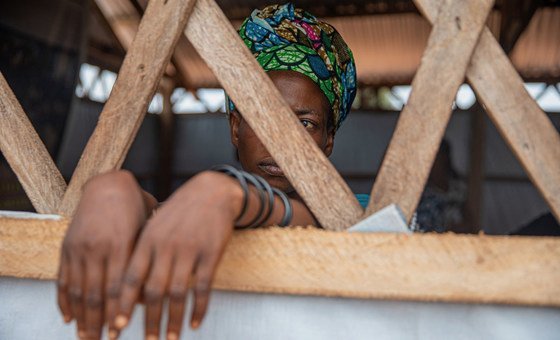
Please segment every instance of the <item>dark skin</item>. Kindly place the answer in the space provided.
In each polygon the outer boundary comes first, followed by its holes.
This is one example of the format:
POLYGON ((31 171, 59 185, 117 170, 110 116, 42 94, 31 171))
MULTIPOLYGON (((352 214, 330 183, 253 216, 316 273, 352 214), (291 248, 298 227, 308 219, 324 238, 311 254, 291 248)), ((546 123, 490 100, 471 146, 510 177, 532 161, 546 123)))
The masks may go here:
MULTIPOLYGON (((306 76, 296 72, 284 71, 272 71, 268 74, 315 142, 328 157, 332 153, 334 138, 334 130, 329 122, 330 114, 330 106, 328 101, 317 85, 306 76)), ((272 185, 291 195, 297 196, 295 190, 277 166, 270 154, 257 137, 249 125, 238 112, 233 111, 230 118, 231 141, 238 151, 239 160, 245 170, 263 177, 272 185)))
MULTIPOLYGON (((152 196, 142 191, 133 176, 125 171, 116 171, 95 177, 85 185, 82 198, 63 243, 58 281, 58 303, 66 322, 77 320, 78 334, 81 339, 99 339, 103 324, 109 324, 109 338, 116 338, 131 317, 133 308, 142 296, 146 309, 145 330, 147 339, 158 339, 164 298, 169 298, 168 313, 167 338, 171 340, 179 338, 186 304, 186 296, 190 286, 194 294, 194 307, 191 317, 191 327, 198 328, 206 312, 213 275, 242 208, 243 191, 235 180, 221 173, 204 171, 187 182, 153 213, 158 204, 152 196)), ((327 156, 332 152, 334 132, 329 123, 330 109, 326 98, 314 82, 299 73, 288 71, 274 71, 269 73, 272 80, 314 140, 327 156)), ((237 147, 241 164, 245 170, 263 176, 272 185, 288 193, 293 207, 292 225, 318 225, 317 221, 276 165, 267 151, 244 119, 235 110, 230 116, 232 143, 237 147)), ((257 213, 260 205, 257 191, 252 187, 249 194, 248 212, 239 223, 248 223, 257 213)), ((284 212, 282 204, 277 196, 272 216, 263 225, 278 224, 284 212)))

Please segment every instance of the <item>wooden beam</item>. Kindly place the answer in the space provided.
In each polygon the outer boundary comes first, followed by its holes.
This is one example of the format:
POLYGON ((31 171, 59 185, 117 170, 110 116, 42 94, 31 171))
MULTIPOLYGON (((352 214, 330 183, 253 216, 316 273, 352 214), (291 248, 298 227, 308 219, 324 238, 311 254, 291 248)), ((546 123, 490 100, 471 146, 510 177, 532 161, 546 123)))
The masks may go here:
POLYGON ((95 0, 96 5, 117 39, 125 51, 128 50, 131 45, 138 30, 141 18, 132 4, 129 0, 117 0, 113 1, 101 0, 95 0))
MULTIPOLYGON (((196 90, 197 88, 195 81, 191 75, 194 67, 192 57, 200 59, 200 57, 191 43, 183 34, 179 39, 172 56, 172 60, 179 74, 184 87, 188 90, 196 90)), ((206 74, 211 72, 205 63, 197 63, 196 67, 201 68, 196 71, 200 73, 206 74)), ((140 10, 144 11, 148 4, 148 0, 135 0, 140 10)))
MULTIPOLYGON (((131 45, 136 34, 141 20, 141 16, 130 0, 95 0, 96 5, 105 19, 124 50, 127 51, 131 45)), ((177 71, 174 65, 170 63, 166 67, 165 73, 170 77, 174 77, 177 71)), ((185 83, 185 87, 189 85, 190 79, 184 68, 182 68, 180 76, 185 83)))
POLYGON ((508 54, 514 49, 516 43, 523 32, 526 29, 539 6, 544 1, 540 0, 510 0, 503 2, 500 10, 501 14, 500 32, 499 37, 500 43, 505 53, 508 54))
MULTIPOLYGON (((345 17, 371 15, 385 15, 411 13, 418 13, 417 9, 410 0, 369 0, 365 1, 361 0, 347 0, 343 1, 305 1, 297 2, 297 6, 321 18, 345 17)), ((264 7, 266 4, 279 3, 274 1, 260 1, 262 2, 248 1, 233 2, 227 1, 218 1, 225 14, 231 20, 244 20, 255 8, 255 6, 264 7)))
POLYGON ((316 217, 325 228, 332 230, 341 230, 354 224, 363 216, 363 210, 349 188, 333 166, 311 138, 261 67, 244 44, 214 0, 198 0, 185 30, 185 34, 217 77, 257 136, 271 154, 316 217))
POLYGON ((484 194, 485 163, 486 119, 483 107, 477 102, 470 108, 470 146, 469 169, 467 180, 467 197, 463 208, 464 220, 460 228, 455 229, 456 232, 475 233, 481 230, 481 223, 484 194))
MULTIPOLYGON (((484 28, 466 74, 468 80, 479 98, 484 105, 489 116, 551 209, 557 220, 560 221, 560 135, 550 120, 528 93, 524 87, 523 82, 510 61, 488 28, 484 28)), ((430 0, 416 0, 419 8, 432 23, 435 19, 439 10, 437 3, 430 0)))
POLYGON ((175 85, 174 79, 164 78, 161 82, 160 86, 163 103, 162 113, 158 115, 159 127, 159 167, 157 173, 157 200, 162 202, 168 198, 171 193, 173 176, 172 169, 175 129, 175 114, 172 107, 171 98, 175 85))
POLYGON ((2 74, 0 72, 0 150, 5 157, 18 179, 36 210, 41 213, 54 213, 61 201, 66 187, 66 183, 49 154, 47 150, 2 74))
POLYGON ((393 203, 397 203, 402 208, 408 222, 414 213, 423 191, 431 168, 452 112, 452 105, 459 87, 464 80, 464 76, 473 51, 488 14, 493 4, 493 0, 475 1, 460 1, 448 0, 443 3, 433 28, 419 68, 412 83, 412 92, 407 104, 402 112, 372 190, 370 202, 366 210, 366 214, 372 214, 393 203))
MULTIPOLYGON (((225 251, 215 277, 214 288, 225 290, 252 292, 346 297, 353 298, 530 305, 560 307, 560 238, 458 235, 452 234, 390 234, 330 232, 312 228, 266 229, 236 232, 225 251)), ((0 276, 12 276, 22 278, 55 279, 60 251, 68 220, 26 220, 0 217, 0 276)))
POLYGON ((110 96, 100 116, 97 126, 86 147, 79 162, 59 210, 64 216, 72 216, 79 200, 82 187, 91 177, 120 167, 143 119, 164 70, 169 61, 175 45, 185 26, 195 0, 152 0, 149 5, 139 27, 138 33, 128 51, 110 96))

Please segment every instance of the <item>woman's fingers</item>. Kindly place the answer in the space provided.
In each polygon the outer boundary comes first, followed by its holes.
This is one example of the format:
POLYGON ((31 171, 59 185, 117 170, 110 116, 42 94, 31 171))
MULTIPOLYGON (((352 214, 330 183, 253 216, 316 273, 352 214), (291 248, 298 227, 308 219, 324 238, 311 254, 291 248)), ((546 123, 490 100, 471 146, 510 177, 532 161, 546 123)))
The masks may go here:
POLYGON ((196 257, 193 251, 189 249, 182 249, 175 261, 173 272, 169 285, 168 291, 169 301, 169 310, 167 332, 167 340, 174 340, 178 339, 181 332, 185 310, 186 301, 188 290, 188 282, 196 257))
POLYGON ((68 293, 69 279, 69 265, 67 257, 63 250, 61 257, 58 277, 57 284, 57 294, 58 304, 66 324, 72 320, 72 309, 68 293))
POLYGON ((114 322, 114 327, 120 331, 127 325, 133 310, 134 304, 138 299, 143 284, 148 274, 152 258, 151 247, 146 240, 146 238, 142 238, 133 254, 130 262, 124 276, 120 294, 118 312, 114 322))
POLYGON ((113 249, 109 262, 107 264, 107 274, 105 286, 105 321, 107 322, 109 330, 109 339, 116 339, 118 336, 118 331, 115 325, 115 320, 119 307, 119 300, 121 289, 121 284, 125 269, 126 269, 127 255, 128 251, 122 248, 113 249))
POLYGON ((145 329, 146 339, 153 339, 157 340, 159 338, 159 334, 163 301, 169 279, 173 258, 172 258, 170 249, 161 248, 161 251, 156 250, 154 257, 154 263, 158 264, 151 267, 150 273, 143 290, 143 294, 145 306, 145 329))
POLYGON ((191 326, 194 330, 199 327, 203 319, 207 309, 211 287, 212 280, 215 269, 220 257, 220 252, 214 252, 206 251, 205 255, 201 256, 196 269, 194 287, 193 285, 194 297, 194 303, 191 321, 191 326))
POLYGON ((90 256, 85 265, 86 270, 85 275, 86 280, 84 285, 85 289, 84 302, 84 313, 85 331, 87 339, 99 339, 101 335, 101 331, 104 319, 103 316, 103 308, 104 272, 105 268, 104 261, 102 258, 95 256, 90 256))
POLYGON ((83 305, 83 280, 84 282, 82 264, 83 262, 81 256, 77 255, 76 258, 70 259, 70 277, 68 289, 72 313, 77 322, 78 332, 78 336, 81 338, 85 336, 85 325, 83 305))

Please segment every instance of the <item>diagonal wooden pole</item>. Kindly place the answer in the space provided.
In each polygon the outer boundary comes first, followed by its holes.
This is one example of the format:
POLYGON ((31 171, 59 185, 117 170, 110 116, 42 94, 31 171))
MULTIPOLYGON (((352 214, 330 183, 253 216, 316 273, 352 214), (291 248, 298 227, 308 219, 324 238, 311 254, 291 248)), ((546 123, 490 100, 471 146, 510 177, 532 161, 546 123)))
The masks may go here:
MULTIPOLYGON (((95 3, 106 20, 123 48, 127 51, 130 47, 138 29, 141 19, 139 15, 130 0, 95 0, 95 3)), ((189 43, 182 34, 176 45, 175 50, 172 56, 172 65, 168 64, 166 71, 167 75, 172 76, 177 70, 184 86, 191 87, 192 80, 183 54, 189 43)))
MULTIPOLYGON (((523 86, 523 82, 510 61, 488 28, 484 27, 470 62, 466 75, 467 79, 484 105, 489 116, 549 206, 556 219, 560 222, 560 135, 544 112, 539 107, 523 86)), ((430 22, 435 23, 439 10, 439 2, 431 0, 415 0, 416 4, 430 22)), ((375 209, 367 209, 370 214, 375 209)))
MULTIPOLYGON (((463 82, 466 70, 488 14, 493 4, 493 0, 463 1, 447 0, 442 3, 419 68, 412 83, 412 92, 407 104, 401 114, 395 131, 373 187, 369 204, 365 214, 371 214, 393 203, 398 203, 409 222, 419 201, 451 114, 453 102, 459 87, 463 82)), ((435 4, 436 0, 428 0, 435 4)))
POLYGON ((63 178, 38 135, 2 74, 0 74, 0 150, 7 160, 37 212, 46 214, 55 213, 58 206, 66 189, 66 184, 63 178))
POLYGON ((363 214, 363 210, 351 191, 337 171, 307 133, 264 71, 246 47, 214 0, 198 0, 185 30, 185 34, 217 77, 255 133, 271 154, 323 227, 332 230, 342 230, 356 223, 363 214))
POLYGON ((176 44, 185 26, 196 0, 151 0, 140 24, 138 32, 131 45, 126 56, 111 94, 100 116, 97 126, 86 147, 72 178, 59 210, 64 216, 72 216, 79 200, 83 184, 94 175, 119 168, 122 164, 129 148, 145 115, 146 111, 176 44))

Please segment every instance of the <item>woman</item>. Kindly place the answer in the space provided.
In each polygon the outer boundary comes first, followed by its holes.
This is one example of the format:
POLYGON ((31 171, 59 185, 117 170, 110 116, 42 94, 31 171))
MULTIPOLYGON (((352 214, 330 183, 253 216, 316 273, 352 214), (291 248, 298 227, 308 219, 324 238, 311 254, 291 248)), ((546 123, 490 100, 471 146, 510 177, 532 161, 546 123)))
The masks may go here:
MULTIPOLYGON (((249 225, 266 210, 270 212, 257 223, 261 226, 277 224, 286 217, 288 206, 292 207, 291 225, 319 225, 317 221, 233 104, 229 103, 228 108, 232 142, 237 149, 241 166, 247 171, 264 178, 270 185, 287 193, 289 200, 283 203, 281 195, 273 196, 274 202, 265 204, 261 197, 263 189, 255 185, 243 186, 238 180, 224 173, 208 171, 199 174, 187 182, 156 210, 157 202, 153 197, 142 191, 131 174, 125 171, 117 171, 96 177, 85 185, 82 198, 63 244, 58 284, 58 302, 66 323, 76 318, 80 338, 99 338, 103 323, 108 322, 110 338, 116 338, 129 319, 134 305, 142 295, 146 308, 146 337, 158 338, 163 298, 169 297, 168 339, 177 339, 181 330, 188 284, 193 283, 194 305, 190 327, 198 328, 206 310, 213 273, 235 225, 249 225)), ((256 9, 240 28, 240 35, 314 140, 328 157, 332 151, 335 132, 348 113, 355 95, 356 74, 352 54, 340 36, 333 28, 290 4, 270 6, 260 11, 256 9)))

